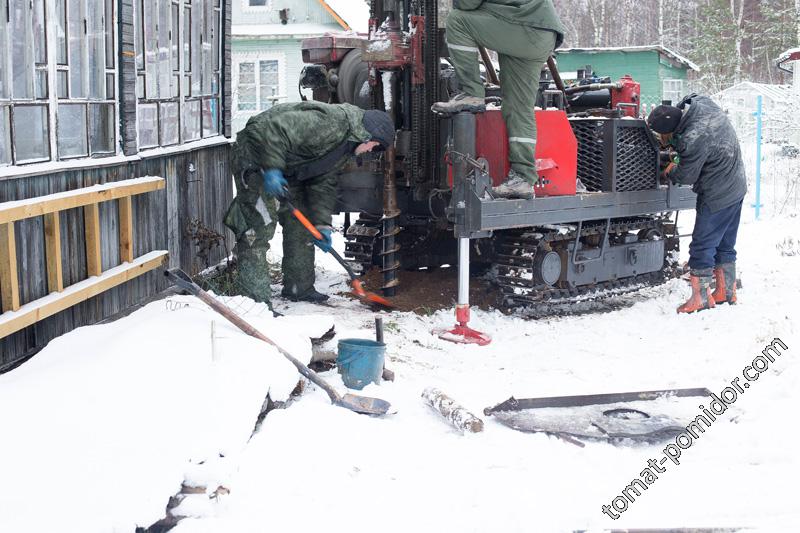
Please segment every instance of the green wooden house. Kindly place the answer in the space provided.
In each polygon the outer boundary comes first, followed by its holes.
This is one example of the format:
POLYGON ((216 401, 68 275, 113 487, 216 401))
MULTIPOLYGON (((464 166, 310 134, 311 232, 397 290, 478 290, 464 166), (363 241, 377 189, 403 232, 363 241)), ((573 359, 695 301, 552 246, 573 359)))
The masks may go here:
POLYGON ((641 84, 643 105, 649 106, 660 104, 664 99, 676 103, 688 93, 689 71, 699 72, 699 67, 688 59, 660 45, 644 46, 605 48, 565 48, 557 50, 558 67, 565 81, 574 80, 579 77, 579 72, 589 67, 593 73, 600 77, 609 77, 616 79, 629 74, 641 84))

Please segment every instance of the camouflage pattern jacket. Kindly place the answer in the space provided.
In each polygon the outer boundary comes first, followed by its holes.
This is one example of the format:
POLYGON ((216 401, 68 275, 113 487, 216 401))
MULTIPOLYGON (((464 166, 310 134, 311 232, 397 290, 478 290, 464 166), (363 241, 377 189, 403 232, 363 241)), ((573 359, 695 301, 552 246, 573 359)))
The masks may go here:
POLYGON ((326 173, 335 171, 342 167, 353 153, 355 146, 370 139, 370 135, 363 125, 364 110, 348 104, 330 104, 309 101, 297 103, 279 104, 249 119, 246 125, 237 135, 237 144, 241 145, 252 160, 241 166, 265 169, 281 169, 290 182, 304 167, 323 166, 326 173))

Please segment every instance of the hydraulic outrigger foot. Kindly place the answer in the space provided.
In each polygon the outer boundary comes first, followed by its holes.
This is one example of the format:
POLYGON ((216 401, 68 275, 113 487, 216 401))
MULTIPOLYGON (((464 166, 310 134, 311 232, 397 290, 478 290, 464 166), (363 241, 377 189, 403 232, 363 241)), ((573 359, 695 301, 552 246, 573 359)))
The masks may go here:
POLYGON ((457 324, 450 330, 441 330, 434 332, 442 339, 451 342, 463 344, 477 344, 481 346, 488 345, 492 340, 490 336, 471 328, 467 325, 470 318, 469 293, 469 238, 459 238, 458 291, 458 301, 455 312, 457 324))

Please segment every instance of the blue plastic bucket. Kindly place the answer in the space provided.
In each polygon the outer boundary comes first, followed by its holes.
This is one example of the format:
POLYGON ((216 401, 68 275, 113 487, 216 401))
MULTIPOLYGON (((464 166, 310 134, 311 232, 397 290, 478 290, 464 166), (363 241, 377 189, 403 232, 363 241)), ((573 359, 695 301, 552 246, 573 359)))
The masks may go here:
POLYGON ((345 385, 351 389, 360 390, 370 383, 380 384, 384 365, 386 345, 372 340, 362 339, 341 339, 338 343, 337 367, 345 385))

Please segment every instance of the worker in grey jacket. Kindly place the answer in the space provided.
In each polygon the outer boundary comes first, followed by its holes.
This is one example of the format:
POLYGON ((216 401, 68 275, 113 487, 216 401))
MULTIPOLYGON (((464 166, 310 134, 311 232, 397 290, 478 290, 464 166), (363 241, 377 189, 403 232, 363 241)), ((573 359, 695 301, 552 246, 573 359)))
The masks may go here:
POLYGON ((552 0, 454 0, 454 9, 448 17, 446 34, 450 57, 463 93, 457 95, 449 101, 436 103, 432 108, 435 113, 450 114, 466 111, 479 112, 485 110, 485 89, 480 77, 479 64, 479 45, 495 51, 499 54, 501 84, 503 97, 502 112, 508 131, 511 170, 504 183, 494 189, 494 197, 533 199, 535 195, 533 186, 538 180, 535 158, 536 144, 536 124, 534 110, 542 66, 563 41, 565 30, 556 12, 552 0))
POLYGON ((672 146, 677 154, 665 171, 666 176, 675 183, 692 185, 697 197, 696 219, 691 242, 689 266, 691 270, 692 296, 677 312, 687 313, 709 308, 721 303, 736 304, 736 254, 735 247, 743 202, 747 189, 745 169, 737 136, 725 112, 707 96, 690 95, 675 107, 662 105, 653 110, 648 119, 649 126, 661 136, 662 144, 672 146), (711 291, 712 274, 716 282, 715 291, 711 291))

